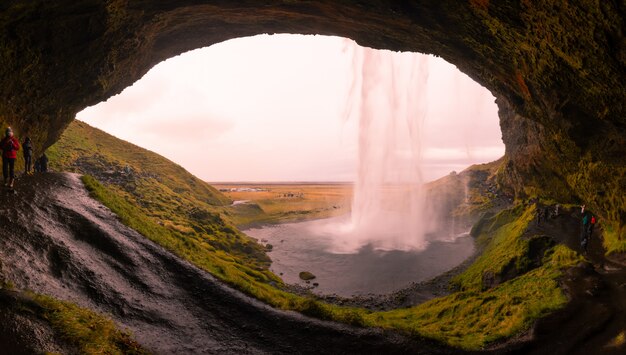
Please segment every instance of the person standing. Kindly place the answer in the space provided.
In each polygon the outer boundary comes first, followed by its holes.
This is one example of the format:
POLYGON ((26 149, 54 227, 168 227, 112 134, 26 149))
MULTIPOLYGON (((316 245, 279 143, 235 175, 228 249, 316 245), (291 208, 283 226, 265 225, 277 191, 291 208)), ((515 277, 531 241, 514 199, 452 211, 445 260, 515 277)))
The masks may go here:
POLYGON ((32 161, 33 153, 32 142, 30 138, 26 137, 24 142, 22 146, 23 150, 23 154, 25 163, 25 174, 27 175, 31 175, 32 161))
POLYGON ((560 209, 560 204, 556 204, 555 208, 554 217, 559 217, 560 209))
POLYGON ((39 159, 39 166, 40 172, 48 172, 48 157, 46 156, 45 151, 39 159))
POLYGON ((582 247, 584 253, 586 254, 587 250, 588 240, 588 230, 590 222, 590 218, 589 213, 583 213, 582 223, 581 242, 581 249, 582 247))
POLYGON ((4 186, 13 187, 14 182, 15 178, 14 167, 17 156, 17 152, 20 148, 19 142, 14 136, 13 131, 9 126, 5 132, 5 136, 0 143, 0 149, 3 151, 2 156, 2 164, 3 170, 4 186))
POLYGON ((589 223, 587 229, 587 237, 589 240, 592 235, 596 222, 596 217, 592 215, 589 223))

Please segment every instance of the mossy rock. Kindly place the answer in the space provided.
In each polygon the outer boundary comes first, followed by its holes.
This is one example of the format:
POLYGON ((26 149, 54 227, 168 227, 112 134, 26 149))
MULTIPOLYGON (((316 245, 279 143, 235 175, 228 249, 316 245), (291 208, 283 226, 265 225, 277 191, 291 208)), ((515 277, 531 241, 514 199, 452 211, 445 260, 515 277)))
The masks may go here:
POLYGON ((304 271, 299 273, 299 278, 305 281, 307 281, 312 280, 316 278, 316 276, 310 272, 306 271, 304 271))

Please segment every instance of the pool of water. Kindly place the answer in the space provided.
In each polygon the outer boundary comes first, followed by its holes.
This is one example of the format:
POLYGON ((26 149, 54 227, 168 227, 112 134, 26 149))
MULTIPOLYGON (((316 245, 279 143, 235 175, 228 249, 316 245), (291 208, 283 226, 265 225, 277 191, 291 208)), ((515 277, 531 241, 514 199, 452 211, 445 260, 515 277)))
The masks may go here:
POLYGON ((320 294, 334 294, 346 297, 357 295, 390 293, 408 286, 413 282, 425 281, 454 268, 474 253, 474 241, 467 233, 454 236, 445 236, 436 241, 431 241, 425 249, 420 251, 377 250, 368 245, 363 245, 356 253, 333 253, 333 235, 321 232, 326 224, 337 223, 338 218, 326 219, 284 224, 250 229, 243 231, 248 235, 259 240, 263 244, 272 244, 273 249, 269 254, 272 260, 271 270, 282 278, 286 283, 307 286, 318 283, 313 292, 320 294), (317 277, 308 284, 298 277, 303 270, 312 273, 317 277))

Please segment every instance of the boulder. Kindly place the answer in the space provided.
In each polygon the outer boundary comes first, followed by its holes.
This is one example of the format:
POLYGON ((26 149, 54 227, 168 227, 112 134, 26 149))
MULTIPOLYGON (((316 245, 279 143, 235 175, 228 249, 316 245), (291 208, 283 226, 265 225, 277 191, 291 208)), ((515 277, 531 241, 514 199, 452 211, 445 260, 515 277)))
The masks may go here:
POLYGON ((299 278, 305 281, 308 281, 316 278, 316 276, 310 272, 306 271, 303 271, 299 273, 299 278))

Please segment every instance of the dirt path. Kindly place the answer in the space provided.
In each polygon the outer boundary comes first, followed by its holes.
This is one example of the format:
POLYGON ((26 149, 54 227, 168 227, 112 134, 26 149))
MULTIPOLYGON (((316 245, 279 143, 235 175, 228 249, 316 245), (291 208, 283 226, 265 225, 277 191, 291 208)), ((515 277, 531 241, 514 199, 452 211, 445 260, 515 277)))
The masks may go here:
POLYGON ((223 285, 208 274, 179 259, 120 223, 110 211, 89 197, 77 175, 52 173, 19 179, 16 194, 0 191, 0 257, 4 274, 20 288, 26 288, 72 301, 108 314, 120 324, 131 329, 138 341, 157 353, 232 353, 243 354, 266 353, 435 353, 444 354, 457 352, 431 343, 377 330, 366 330, 313 320, 292 312, 277 311, 223 285))

